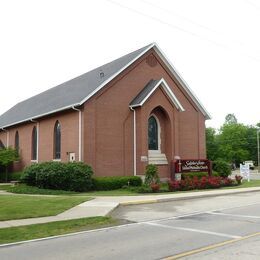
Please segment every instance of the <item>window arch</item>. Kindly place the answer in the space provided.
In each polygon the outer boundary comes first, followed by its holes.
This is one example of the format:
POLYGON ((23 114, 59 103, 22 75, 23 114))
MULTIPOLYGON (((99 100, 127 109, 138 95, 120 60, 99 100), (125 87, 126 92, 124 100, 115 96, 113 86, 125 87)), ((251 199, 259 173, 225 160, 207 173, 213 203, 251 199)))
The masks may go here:
POLYGON ((37 155, 38 151, 38 144, 37 140, 38 138, 38 134, 36 126, 34 126, 32 132, 32 158, 31 156, 32 160, 37 160, 38 154, 37 155))
POLYGON ((59 122, 60 121, 56 121, 54 128, 54 159, 61 159, 61 126, 59 122))
POLYGON ((149 117, 148 122, 148 149, 151 150, 159 150, 159 145, 160 147, 159 140, 159 136, 160 128, 158 120, 156 119, 154 115, 153 115, 149 117))
POLYGON ((19 135, 18 131, 16 131, 15 136, 15 148, 18 154, 19 150, 19 135))

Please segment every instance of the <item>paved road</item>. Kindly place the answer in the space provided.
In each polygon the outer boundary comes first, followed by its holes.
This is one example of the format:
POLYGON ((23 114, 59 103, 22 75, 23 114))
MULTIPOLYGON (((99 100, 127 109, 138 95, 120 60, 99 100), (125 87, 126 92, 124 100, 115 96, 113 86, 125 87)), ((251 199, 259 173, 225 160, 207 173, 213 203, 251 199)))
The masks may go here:
POLYGON ((256 259, 260 259, 260 235, 256 233, 260 231, 260 193, 250 193, 204 199, 200 199, 178 202, 171 202, 156 204, 129 206, 120 208, 112 215, 125 218, 133 221, 133 212, 139 212, 136 222, 132 224, 90 232, 54 239, 27 243, 9 247, 0 248, 0 260, 25 259, 144 259, 158 259, 181 254, 188 259, 256 259), (196 255, 193 250, 200 249, 196 255), (222 242, 221 247, 215 246, 222 242), (248 234, 253 236, 247 238, 248 234))

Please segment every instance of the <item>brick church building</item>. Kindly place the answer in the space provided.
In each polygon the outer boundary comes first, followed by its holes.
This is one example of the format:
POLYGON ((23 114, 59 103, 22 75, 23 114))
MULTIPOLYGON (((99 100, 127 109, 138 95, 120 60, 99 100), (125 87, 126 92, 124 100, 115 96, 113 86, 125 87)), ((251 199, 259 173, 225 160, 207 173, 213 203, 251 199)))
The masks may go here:
POLYGON ((170 177, 170 163, 177 156, 185 159, 206 158, 205 141, 205 120, 210 119, 209 114, 157 45, 153 43, 88 72, 80 76, 39 94, 19 103, 0 116, 0 147, 14 147, 19 151, 20 161, 14 163, 14 170, 19 170, 30 164, 47 161, 82 161, 92 166, 96 176, 111 176, 140 175, 144 174, 145 166, 150 163, 158 165, 160 177, 170 177))

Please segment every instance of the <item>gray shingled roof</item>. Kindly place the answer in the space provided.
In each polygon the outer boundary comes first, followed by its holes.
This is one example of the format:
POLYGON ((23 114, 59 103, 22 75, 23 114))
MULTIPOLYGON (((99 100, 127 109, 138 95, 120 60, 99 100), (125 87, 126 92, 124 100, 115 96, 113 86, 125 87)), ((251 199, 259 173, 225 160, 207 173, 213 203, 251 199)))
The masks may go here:
POLYGON ((71 108, 73 106, 81 105, 91 94, 97 90, 112 77, 119 72, 126 66, 137 58, 153 46, 153 44, 151 44, 104 65, 90 71, 82 75, 50 89, 17 104, 9 110, 0 116, 0 128, 3 128, 33 119, 56 112, 71 108), (104 72, 104 77, 100 77, 100 72, 104 72))
POLYGON ((130 104, 130 108, 139 107, 137 106, 142 106, 147 99, 152 95, 157 88, 161 86, 165 93, 169 98, 170 102, 180 111, 182 112, 185 111, 185 110, 167 83, 164 79, 164 78, 159 79, 161 80, 150 80, 146 85, 133 100, 130 104))
POLYGON ((158 83, 161 80, 152 80, 154 79, 150 80, 147 84, 141 91, 133 100, 130 104, 130 107, 134 107, 140 105, 147 96, 154 88, 158 83))

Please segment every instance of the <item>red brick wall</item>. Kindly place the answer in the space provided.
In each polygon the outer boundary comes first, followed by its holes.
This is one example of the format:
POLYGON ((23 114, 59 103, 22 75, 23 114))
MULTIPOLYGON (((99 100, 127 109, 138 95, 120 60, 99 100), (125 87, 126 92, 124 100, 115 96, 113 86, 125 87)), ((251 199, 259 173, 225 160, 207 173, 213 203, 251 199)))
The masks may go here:
MULTIPOLYGON (((96 176, 127 175, 133 175, 133 113, 129 108, 129 104, 151 79, 159 79, 164 78, 186 111, 181 113, 170 103, 168 98, 159 87, 142 107, 136 109, 137 131, 137 174, 143 174, 147 163, 140 160, 141 156, 148 155, 147 129, 149 116, 154 109, 160 107, 156 112, 162 123, 162 150, 166 155, 169 163, 176 154, 184 158, 205 158, 205 118, 190 98, 172 76, 155 52, 151 50, 127 69, 84 104, 82 116, 83 128, 82 127, 83 145, 82 152, 84 161, 92 166, 96 176), (154 61, 148 65, 147 56, 154 61)), ((78 125, 78 112, 73 110, 53 115, 43 119, 39 119, 39 162, 53 160, 53 131, 56 120, 60 120, 62 134, 61 161, 68 161, 67 152, 75 152, 78 161, 79 130, 78 125)), ((19 130, 21 158, 20 167, 31 164, 31 138, 33 126, 37 124, 30 122, 9 129, 9 144, 14 146, 15 131, 19 130)), ((162 177, 169 176, 170 170, 170 164, 158 167, 162 177)), ((0 139, 6 145, 6 133, 0 130, 0 139)))
MULTIPOLYGON (((151 96, 142 108, 136 109, 137 125, 137 174, 143 174, 146 163, 140 161, 141 155, 147 155, 148 151, 147 136, 147 124, 150 113, 156 106, 162 106, 169 118, 168 133, 168 139, 164 147, 167 158, 169 162, 175 155, 179 155, 183 158, 192 158, 205 157, 205 143, 204 136, 205 134, 204 117, 184 91, 170 74, 155 53, 152 50, 136 62, 99 92, 89 101, 85 102, 84 127, 84 135, 85 133, 84 146, 85 152, 84 157, 84 161, 92 165, 96 175, 133 175, 133 113, 129 108, 129 104, 151 79, 159 79, 163 77, 169 85, 178 99, 185 109, 185 112, 180 112, 173 108, 165 94, 159 89, 151 96), (148 66, 146 59, 152 52, 157 61, 157 66, 148 66)), ((169 176, 169 165, 159 167, 161 176, 169 176)))
MULTIPOLYGON (((37 120, 39 123, 39 148, 38 161, 40 162, 53 160, 54 155, 53 150, 53 144, 54 140, 53 136, 54 130, 54 126, 57 120, 59 120, 61 127, 61 161, 68 161, 68 157, 67 152, 75 152, 76 156, 76 159, 78 159, 78 111, 68 111, 67 112, 59 113, 47 118, 37 120)), ((14 170, 21 170, 24 166, 32 164, 31 163, 32 131, 34 126, 38 126, 36 122, 31 122, 19 125, 14 127, 8 128, 9 136, 9 146, 15 148, 15 134, 17 130, 19 134, 20 159, 19 163, 14 163, 14 170)), ((0 138, 6 146, 6 134, 8 133, 2 131, 0 134, 0 138)))

